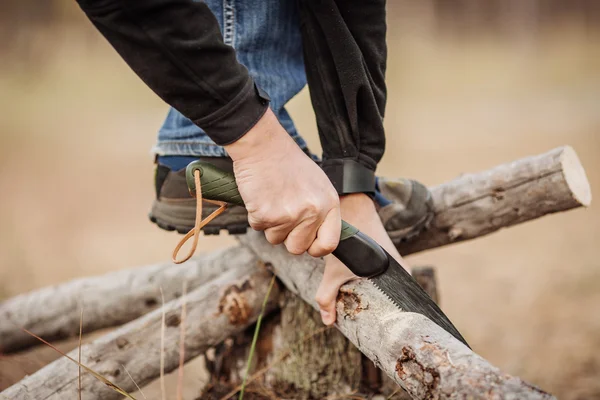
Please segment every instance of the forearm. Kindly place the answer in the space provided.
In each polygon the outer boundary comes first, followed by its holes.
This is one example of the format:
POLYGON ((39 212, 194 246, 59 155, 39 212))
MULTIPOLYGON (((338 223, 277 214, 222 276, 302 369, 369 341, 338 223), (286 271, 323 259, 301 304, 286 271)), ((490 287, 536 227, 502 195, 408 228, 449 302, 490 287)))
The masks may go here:
POLYGON ((267 110, 269 101, 268 96, 257 88, 245 67, 237 61, 233 48, 224 44, 217 21, 205 3, 186 0, 78 0, 79 5, 92 22, 138 76, 161 98, 206 131, 217 144, 225 145, 235 141, 245 134, 267 110))
POLYGON ((372 192, 374 188, 374 171, 383 154, 385 146, 385 137, 383 122, 386 94, 385 82, 386 46, 385 0, 361 2, 359 6, 349 0, 328 0, 322 1, 300 0, 300 9, 306 72, 324 154, 323 168, 334 183, 338 192, 372 192))

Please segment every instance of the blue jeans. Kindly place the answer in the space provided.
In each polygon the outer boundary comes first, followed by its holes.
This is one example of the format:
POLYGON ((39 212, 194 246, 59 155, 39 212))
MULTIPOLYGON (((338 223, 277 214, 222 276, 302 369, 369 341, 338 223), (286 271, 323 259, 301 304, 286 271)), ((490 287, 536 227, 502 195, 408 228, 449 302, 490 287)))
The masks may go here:
MULTIPOLYGON (((239 62, 244 65, 260 87, 266 91, 271 98, 270 106, 281 124, 302 149, 306 149, 306 143, 298 133, 290 116, 284 108, 287 102, 307 84, 303 60, 302 43, 296 0, 205 0, 219 22, 225 43, 235 48, 239 62)), ((158 140, 153 149, 154 154, 163 155, 210 156, 227 156, 224 148, 215 144, 204 131, 172 107, 158 133, 158 140)))

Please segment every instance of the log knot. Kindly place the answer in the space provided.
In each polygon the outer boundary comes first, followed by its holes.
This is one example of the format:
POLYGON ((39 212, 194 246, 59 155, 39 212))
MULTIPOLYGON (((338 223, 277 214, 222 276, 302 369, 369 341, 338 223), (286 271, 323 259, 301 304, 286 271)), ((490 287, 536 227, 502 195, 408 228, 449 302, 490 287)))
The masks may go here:
POLYGON ((440 373, 434 368, 424 366, 417 358, 415 353, 411 347, 404 346, 402 349, 402 355, 397 361, 395 369, 398 376, 405 384, 407 391, 412 394, 416 390, 420 391, 418 398, 429 399, 434 399, 439 397, 435 393, 440 381, 440 373))
POLYGON ((118 337, 115 342, 118 348, 121 349, 122 349, 129 344, 129 341, 124 337, 118 337))
POLYGON ((368 309, 368 306, 364 305, 360 296, 354 292, 354 290, 347 288, 341 288, 338 294, 337 298, 337 302, 342 304, 343 309, 343 313, 344 317, 349 319, 354 320, 357 314, 364 310, 368 309))
POLYGON ((179 326, 181 322, 180 316, 177 312, 168 313, 165 319, 165 325, 168 327, 177 327, 179 326))
POLYGON ((245 292, 252 289, 253 285, 249 280, 245 280, 241 285, 232 285, 226 288, 219 302, 218 310, 218 314, 227 314, 230 323, 234 325, 243 325, 247 323, 251 313, 251 308, 245 296, 245 292))

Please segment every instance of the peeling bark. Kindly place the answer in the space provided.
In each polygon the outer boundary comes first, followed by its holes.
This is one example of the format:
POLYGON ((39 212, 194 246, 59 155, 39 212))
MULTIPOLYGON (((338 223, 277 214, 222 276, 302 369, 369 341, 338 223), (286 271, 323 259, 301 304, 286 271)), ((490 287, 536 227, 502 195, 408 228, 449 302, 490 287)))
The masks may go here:
MULTIPOLYGON (((553 213, 590 205, 591 193, 585 172, 573 149, 567 146, 555 149, 543 154, 518 160, 481 172, 463 175, 447 183, 431 188, 436 214, 429 230, 421 234, 414 242, 398 244, 400 253, 405 255, 482 236, 503 228, 553 213)), ((0 304, 0 320, 8 321, 0 325, 0 351, 11 352, 37 343, 18 328, 23 326, 48 339, 66 338, 77 334, 79 327, 79 309, 82 304, 85 308, 85 332, 118 325, 132 320, 155 308, 159 302, 158 287, 162 286, 167 300, 178 297, 183 280, 187 280, 190 288, 196 287, 236 264, 237 257, 244 253, 234 248, 196 257, 184 265, 163 264, 121 271, 103 276, 76 280, 60 285, 23 294, 0 304)))
MULTIPOLYGON (((553 397, 518 378, 505 374, 466 347, 424 316, 399 310, 367 280, 360 280, 344 286, 337 302, 338 321, 337 327, 354 345, 415 399, 460 398, 487 399, 549 399, 553 397)), ((585 173, 571 147, 563 147, 539 156, 526 158, 479 173, 467 175, 432 189, 436 214, 432 228, 413 243, 400 244, 401 253, 407 254, 481 236, 499 229, 551 213, 589 205, 591 196, 585 173)), ((322 276, 322 261, 308 256, 292 256, 281 246, 270 246, 259 232, 251 232, 239 240, 264 261, 272 264, 275 271, 287 288, 315 308, 314 296, 322 276)), ((203 336, 202 328, 212 327, 214 319, 224 329, 219 337, 212 337, 208 346, 214 345, 250 324, 262 299, 259 295, 266 290, 267 280, 256 279, 252 287, 247 289, 246 307, 241 307, 237 289, 229 291, 213 301, 210 307, 218 311, 208 320, 199 316, 205 325, 196 323, 187 328, 189 334, 186 344, 191 340, 202 342, 189 354, 198 354, 207 343, 197 338, 203 336)), ((147 330, 141 321, 156 318, 157 310, 117 330, 129 329, 132 335, 141 330, 150 336, 157 329, 147 330)), ((36 374, 15 385, 26 391, 32 387, 43 388, 45 382, 50 382, 50 376, 36 374)), ((118 347, 115 335, 111 334, 95 343, 100 347, 109 341, 118 347)), ((106 362, 113 366, 119 355, 108 352, 106 362)), ((148 377, 138 370, 142 382, 147 382, 148 377)), ((171 325, 177 325, 177 319, 168 315, 171 325)), ((166 349, 172 353, 176 347, 172 342, 166 349)), ((151 354, 155 349, 148 344, 146 352, 151 354)), ((239 273, 237 265, 229 274, 239 273)), ((48 396, 38 398, 56 398, 47 390, 48 396)), ((61 383, 70 387, 73 380, 61 383)), ((55 384, 48 384, 62 394, 55 384)), ((129 340, 121 347, 128 348, 129 340)), ((86 361, 95 362, 89 355, 86 361)), ((285 320, 280 327, 285 330, 285 320)), ((110 373, 111 369, 100 364, 110 373)))
MULTIPOLYGON (((187 314, 185 322, 185 359, 189 360, 204 353, 207 349, 222 342, 228 337, 240 332, 257 319, 272 275, 264 268, 256 268, 257 260, 246 252, 246 261, 218 278, 190 291, 186 297, 173 300, 165 305, 165 373, 177 368, 179 360, 180 317, 182 301, 186 300, 187 314), (236 292, 237 296, 233 300, 227 293, 236 292), (242 314, 246 317, 242 323, 237 317, 242 314), (238 323, 230 323, 232 319, 238 323)), ((157 309, 82 347, 82 363, 128 391, 133 392, 137 389, 127 373, 141 386, 159 377, 162 309, 157 309)), ((78 366, 65 358, 60 358, 2 392, 1 396, 8 399, 34 399, 43 400, 77 398, 78 376, 78 366)), ((86 399, 118 400, 123 397, 87 373, 82 373, 82 397, 86 399)), ((268 305, 268 312, 277 308, 278 288, 274 287, 268 305)), ((77 360, 77 349, 68 354, 77 360)))
MULTIPOLYGON (((403 311, 397 308, 369 280, 363 279, 344 285, 344 293, 337 301, 337 327, 355 346, 415 399, 460 398, 485 399, 553 399, 551 395, 517 378, 504 373, 476 354, 440 327, 422 315, 403 311), (361 304, 362 311, 356 313, 356 308, 345 308, 344 297, 351 293, 353 304, 361 304)), ((323 261, 306 255, 298 256, 290 255, 283 246, 271 246, 259 232, 253 232, 239 239, 274 268, 275 272, 288 289, 299 296, 314 308, 318 309, 314 297, 323 274, 323 261)))
POLYGON ((39 344, 37 340, 24 333, 20 328, 25 328, 47 340, 62 339, 79 335, 80 308, 85 308, 84 330, 88 333, 99 329, 117 326, 135 319, 157 308, 161 304, 160 287, 163 291, 166 302, 181 296, 183 282, 187 280, 188 288, 191 290, 216 277, 232 267, 244 262, 249 256, 246 250, 234 247, 226 250, 200 255, 181 265, 175 265, 170 262, 119 271, 100 276, 79 279, 55 286, 44 288, 20 295, 0 303, 0 352, 8 353, 39 344))
POLYGON ((564 146, 540 155, 525 158, 501 165, 486 171, 463 175, 447 183, 430 188, 434 202, 435 217, 429 229, 418 236, 417 240, 396 245, 402 256, 483 236, 501 229, 544 216, 544 215, 568 210, 582 206, 587 207, 591 202, 591 190, 584 170, 574 150, 568 146, 564 146))

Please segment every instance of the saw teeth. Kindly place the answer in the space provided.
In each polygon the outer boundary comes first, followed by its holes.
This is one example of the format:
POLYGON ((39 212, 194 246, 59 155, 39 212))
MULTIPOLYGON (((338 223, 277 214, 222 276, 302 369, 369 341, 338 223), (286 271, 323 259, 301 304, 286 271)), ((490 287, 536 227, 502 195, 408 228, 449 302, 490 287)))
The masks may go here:
POLYGON ((382 294, 393 304, 399 309, 403 311, 406 311, 395 301, 382 289, 372 280, 370 279, 368 279, 369 283, 370 281, 375 288, 382 294))

